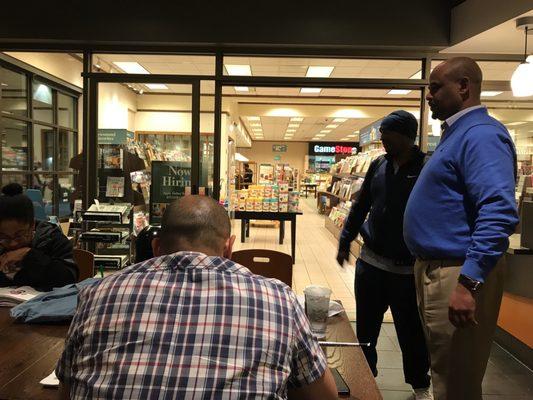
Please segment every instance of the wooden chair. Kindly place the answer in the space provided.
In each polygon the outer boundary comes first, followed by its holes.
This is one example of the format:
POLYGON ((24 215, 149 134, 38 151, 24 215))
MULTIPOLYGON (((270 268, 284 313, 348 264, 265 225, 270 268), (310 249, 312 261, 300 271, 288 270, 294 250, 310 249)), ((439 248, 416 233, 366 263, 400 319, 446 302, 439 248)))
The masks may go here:
POLYGON ((73 258, 75 263, 78 267, 79 271, 79 275, 78 282, 94 276, 94 254, 88 251, 80 249, 73 249, 73 258))
POLYGON ((232 261, 242 265, 249 269, 252 273, 269 278, 274 278, 279 280, 291 287, 292 285, 292 257, 287 254, 271 250, 261 249, 238 250, 232 254, 232 261))

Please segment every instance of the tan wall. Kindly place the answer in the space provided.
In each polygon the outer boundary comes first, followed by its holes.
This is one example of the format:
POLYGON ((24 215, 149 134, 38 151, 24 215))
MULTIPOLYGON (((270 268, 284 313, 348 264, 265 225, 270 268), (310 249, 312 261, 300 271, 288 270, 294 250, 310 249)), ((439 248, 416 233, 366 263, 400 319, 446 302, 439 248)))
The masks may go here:
POLYGON ((253 141, 251 148, 237 148, 237 152, 248 158, 250 161, 254 161, 258 163, 268 163, 272 164, 281 163, 287 163, 299 170, 301 175, 304 171, 304 163, 305 157, 308 153, 308 142, 291 142, 259 141, 253 141), (283 153, 276 153, 272 151, 272 145, 276 144, 287 145, 287 152, 283 153), (273 159, 277 154, 282 158, 278 161, 273 159))

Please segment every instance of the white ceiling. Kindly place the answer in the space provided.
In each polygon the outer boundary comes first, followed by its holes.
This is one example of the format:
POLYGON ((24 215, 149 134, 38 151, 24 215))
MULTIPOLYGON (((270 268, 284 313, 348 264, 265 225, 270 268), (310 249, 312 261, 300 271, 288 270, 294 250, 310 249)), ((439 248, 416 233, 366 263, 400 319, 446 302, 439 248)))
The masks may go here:
MULTIPOLYGON (((468 53, 473 54, 478 53, 501 54, 523 54, 524 48, 524 31, 516 29, 515 18, 490 29, 462 42, 441 51, 443 53, 468 53)), ((533 8, 528 12, 516 17, 533 16, 533 8)), ((533 43, 530 47, 529 54, 533 54, 533 43)), ((533 42, 531 35, 528 42, 533 42)))

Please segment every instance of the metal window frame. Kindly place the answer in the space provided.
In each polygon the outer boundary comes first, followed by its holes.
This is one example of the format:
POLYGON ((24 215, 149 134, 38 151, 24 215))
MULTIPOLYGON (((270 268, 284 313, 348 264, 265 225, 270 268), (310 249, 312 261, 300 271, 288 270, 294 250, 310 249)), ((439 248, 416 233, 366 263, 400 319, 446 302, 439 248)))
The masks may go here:
POLYGON ((138 74, 111 74, 96 72, 91 72, 92 60, 92 55, 89 55, 89 62, 84 62, 84 70, 83 74, 85 90, 85 79, 88 84, 87 100, 84 95, 84 111, 88 112, 87 124, 84 123, 84 165, 86 172, 86 184, 83 199, 83 207, 88 207, 97 196, 97 174, 88 171, 97 171, 98 145, 98 99, 99 85, 107 83, 158 83, 190 85, 192 101, 191 108, 192 112, 191 137, 191 194, 198 194, 200 182, 200 80, 209 80, 204 76, 190 75, 138 74))

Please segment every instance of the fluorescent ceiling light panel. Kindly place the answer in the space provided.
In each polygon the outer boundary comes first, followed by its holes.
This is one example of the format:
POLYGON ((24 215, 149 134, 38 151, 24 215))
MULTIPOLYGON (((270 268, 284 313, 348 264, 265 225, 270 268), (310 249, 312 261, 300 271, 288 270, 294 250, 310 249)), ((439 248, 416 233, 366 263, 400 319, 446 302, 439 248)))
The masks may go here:
POLYGON ((155 90, 168 90, 169 88, 164 84, 152 84, 148 83, 150 84, 146 84, 144 85, 150 89, 155 90))
POLYGON ((306 77, 322 77, 322 78, 326 77, 326 78, 330 76, 334 68, 335 67, 327 66, 309 66, 306 75, 306 77))
POLYGON ((250 65, 225 65, 226 71, 227 71, 229 75, 236 76, 251 76, 252 74, 250 65))
POLYGON ((299 128, 300 125, 295 123, 296 124, 290 124, 289 123, 288 128, 299 128))
POLYGON ((307 94, 316 94, 320 93, 322 89, 320 88, 301 88, 300 91, 300 93, 307 94))
POLYGON ((115 65, 124 71, 124 72, 132 74, 150 74, 150 72, 146 70, 143 66, 136 62, 113 62, 114 66, 115 65))
POLYGON ((296 132, 296 129, 287 129, 286 131, 287 133, 296 132))
POLYGON ((406 95, 410 93, 411 91, 412 90, 396 89, 392 89, 394 90, 390 90, 387 94, 392 95, 406 95))
POLYGON ((301 117, 294 117, 289 120, 292 122, 301 122, 305 119, 301 117))
POLYGON ((341 141, 347 141, 350 139, 346 138, 342 138, 341 141))
POLYGON ((492 97, 497 96, 503 93, 502 91, 482 91, 481 93, 481 97, 492 97))
POLYGON ((323 134, 317 134, 316 137, 324 137, 327 135, 323 134))
POLYGON ((331 125, 327 125, 326 128, 330 129, 334 129, 338 127, 338 125, 334 124, 329 124, 331 125))
POLYGON ((258 116, 251 116, 247 117, 248 121, 260 121, 260 117, 258 116))
POLYGON ((262 126, 260 122, 254 122, 249 124, 251 125, 249 126, 254 127, 260 127, 262 126))
POLYGON ((239 92, 249 92, 249 88, 247 87, 237 86, 233 88, 236 90, 234 91, 239 92))
POLYGON ((349 135, 346 137, 350 138, 354 138, 358 136, 356 135, 349 135))
POLYGON ((343 123, 347 121, 347 119, 345 118, 336 118, 331 122, 336 123, 343 123))
POLYGON ((321 130, 320 133, 329 133, 332 131, 330 130, 321 130))
POLYGON ((525 122, 514 122, 510 123, 504 125, 511 126, 517 126, 522 125, 527 123, 525 122))
POLYGON ((310 140, 320 140, 320 138, 316 137, 314 137, 310 140))

